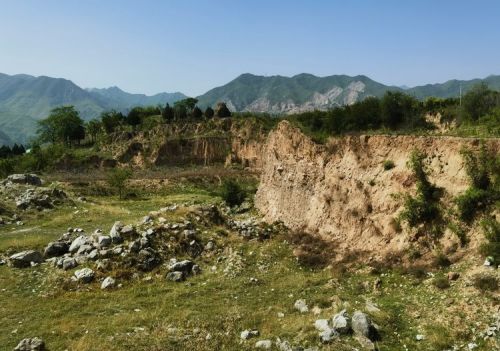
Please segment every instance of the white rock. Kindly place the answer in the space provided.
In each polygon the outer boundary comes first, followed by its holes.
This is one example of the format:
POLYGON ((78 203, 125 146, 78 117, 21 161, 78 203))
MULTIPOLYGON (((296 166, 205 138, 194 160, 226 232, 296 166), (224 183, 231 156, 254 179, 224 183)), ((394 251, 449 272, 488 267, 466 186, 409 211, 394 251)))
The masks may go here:
POLYGON ((82 282, 85 283, 90 283, 94 278, 94 272, 92 269, 88 268, 82 268, 82 269, 75 271, 74 275, 77 280, 82 282))
POLYGON ((310 310, 309 309, 307 305, 305 300, 303 299, 298 299, 300 300, 296 300, 294 304, 294 308, 301 312, 302 313, 306 313, 310 310))
POLYGON ((270 340, 260 340, 256 342, 255 347, 255 348, 262 349, 267 349, 265 350, 271 349, 272 345, 272 341, 270 340))
POLYGON ((326 319, 319 319, 315 321, 315 327, 318 331, 322 332, 326 330, 330 330, 331 329, 328 323, 329 321, 326 319))
POLYGON ((103 281, 101 285, 101 289, 105 290, 107 289, 111 289, 115 287, 116 283, 115 279, 111 277, 107 276, 103 281))

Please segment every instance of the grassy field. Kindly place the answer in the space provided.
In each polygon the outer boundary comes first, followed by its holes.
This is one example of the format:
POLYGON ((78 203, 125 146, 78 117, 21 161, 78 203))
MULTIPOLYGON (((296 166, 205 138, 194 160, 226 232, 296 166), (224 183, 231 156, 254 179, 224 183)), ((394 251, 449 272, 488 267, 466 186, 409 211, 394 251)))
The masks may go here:
MULTIPOLYGON (((376 344, 380 350, 444 350, 456 345, 467 345, 477 332, 487 327, 491 310, 497 302, 493 296, 479 293, 472 288, 465 290, 462 282, 453 283, 449 289, 439 290, 431 284, 432 280, 396 270, 374 270, 361 265, 344 270, 337 266, 315 269, 300 265, 294 255, 289 233, 280 233, 265 241, 247 240, 231 231, 227 237, 217 237, 218 252, 196 258, 204 272, 180 284, 165 280, 166 269, 161 266, 134 279, 117 281, 123 286, 113 291, 102 291, 98 280, 75 291, 66 289, 63 280, 73 274, 44 265, 26 269, 16 269, 0 265, 0 350, 11 350, 22 338, 38 336, 45 340, 49 350, 93 351, 102 350, 251 350, 258 339, 287 340, 293 345, 307 347, 318 346, 320 350, 352 350, 361 346, 352 336, 344 336, 327 345, 320 344, 314 321, 320 318, 330 318, 344 307, 351 313, 358 309, 369 313, 380 329, 381 338, 376 344), (248 328, 260 330, 260 337, 243 342, 239 339, 240 332, 248 328), (299 297, 307 301, 311 312, 301 314, 292 306, 299 297), (382 282, 379 289, 372 288, 378 278, 382 282), (425 340, 417 341, 416 334, 424 334, 425 340)), ((109 196, 90 196, 90 201, 28 217, 25 226, 0 226, 0 253, 8 254, 29 248, 42 249, 48 242, 57 238, 69 227, 82 227, 88 234, 101 227, 106 233, 116 220, 126 223, 136 223, 149 212, 172 203, 204 204, 220 202, 219 198, 206 186, 179 183, 162 191, 153 191, 134 200, 122 200, 109 196)), ((475 339, 479 350, 492 350, 493 343, 475 339)), ((215 237, 216 228, 206 228, 202 235, 203 240, 215 237)), ((168 220, 179 220, 185 214, 182 210, 169 214, 168 220)), ((464 265, 452 269, 462 271, 464 265)), ((81 192, 81 188, 75 186, 74 191, 81 192)))

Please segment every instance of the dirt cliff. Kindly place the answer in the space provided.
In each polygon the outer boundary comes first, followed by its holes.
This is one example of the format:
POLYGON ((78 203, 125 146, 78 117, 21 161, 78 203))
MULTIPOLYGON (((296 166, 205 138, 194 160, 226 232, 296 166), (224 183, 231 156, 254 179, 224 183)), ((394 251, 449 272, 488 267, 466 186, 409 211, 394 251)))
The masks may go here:
MULTIPOLYGON (((261 181, 255 200, 256 206, 262 213, 267 221, 281 221, 291 228, 319 234, 323 238, 334 241, 338 252, 344 254, 354 251, 364 251, 367 259, 377 259, 395 252, 406 252, 415 240, 409 228, 399 229, 395 219, 402 208, 402 199, 395 194, 415 192, 415 181, 406 165, 410 153, 415 148, 425 151, 429 157, 430 180, 444 189, 443 202, 447 208, 452 206, 452 198, 468 186, 460 151, 463 146, 478 147, 479 140, 448 137, 404 136, 347 136, 331 139, 324 145, 316 144, 285 120, 269 135, 263 152, 261 181), (395 167, 384 171, 383 160, 393 160, 395 167)), ((438 246, 457 246, 458 239, 447 229, 438 246)), ((477 228, 469 233, 471 242, 469 248, 476 246, 481 237, 477 228)), ((500 140, 489 140, 488 145, 498 152, 500 140)), ((437 248, 428 244, 429 251, 437 248)))

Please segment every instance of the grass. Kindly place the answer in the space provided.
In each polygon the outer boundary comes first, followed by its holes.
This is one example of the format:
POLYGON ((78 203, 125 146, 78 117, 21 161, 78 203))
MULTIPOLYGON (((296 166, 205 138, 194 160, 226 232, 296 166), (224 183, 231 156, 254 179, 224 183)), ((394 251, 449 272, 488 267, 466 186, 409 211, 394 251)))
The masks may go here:
MULTIPOLYGON (((307 261, 299 262, 292 253, 298 245, 319 256, 325 244, 302 236, 295 244, 287 234, 281 234, 264 241, 246 240, 227 230, 227 238, 215 234, 223 228, 207 228, 202 238, 216 237, 220 253, 197 258, 204 272, 179 284, 165 281, 165 268, 160 267, 151 273, 152 281, 145 281, 141 278, 123 282, 122 288, 111 291, 101 291, 97 281, 78 291, 66 291, 59 281, 72 273, 55 270, 47 265, 21 270, 0 265, 0 345, 9 351, 24 337, 41 336, 51 350, 89 351, 94 350, 253 350, 256 339, 241 343, 238 333, 247 328, 258 328, 262 340, 280 338, 305 347, 320 346, 322 350, 351 350, 360 346, 351 336, 343 337, 329 345, 320 345, 313 325, 317 318, 328 318, 345 307, 350 313, 358 309, 366 311, 366 299, 381 309, 369 314, 380 327, 381 339, 378 343, 380 350, 401 350, 403 344, 412 350, 438 349, 450 340, 463 343, 469 340, 456 334, 455 330, 476 327, 476 323, 486 323, 488 304, 477 301, 477 307, 465 322, 461 319, 459 329, 443 302, 443 297, 462 299, 454 285, 443 292, 427 284, 424 276, 415 277, 389 270, 378 276, 370 274, 364 265, 354 265, 346 272, 323 265, 309 267, 307 261), (303 297, 310 307, 321 306, 319 314, 301 314, 293 308, 294 301, 303 297), (231 254, 241 258, 242 270, 232 275, 222 273, 231 254), (415 341, 415 334, 426 332, 430 337, 422 342, 415 341), (439 337, 433 331, 439 328, 446 331, 446 341, 439 337), (382 279, 382 287, 376 290, 372 288, 376 278, 382 279), (257 278, 257 283, 250 282, 250 277, 257 278), (444 317, 436 321, 436 313, 444 317), (278 317, 278 313, 285 313, 283 318, 278 317)), ((88 234, 98 227, 107 232, 115 220, 133 224, 148 212, 172 203, 213 203, 221 200, 213 192, 191 183, 180 182, 155 193, 140 194, 140 200, 120 200, 115 197, 90 197, 91 203, 78 203, 75 208, 64 208, 27 218, 25 227, 0 226, 0 254, 25 248, 41 248, 65 232, 68 226, 83 227, 88 234)), ((171 220, 182 218, 184 212, 169 214, 171 220)), ((490 345, 481 340, 479 350, 488 350, 490 345)))

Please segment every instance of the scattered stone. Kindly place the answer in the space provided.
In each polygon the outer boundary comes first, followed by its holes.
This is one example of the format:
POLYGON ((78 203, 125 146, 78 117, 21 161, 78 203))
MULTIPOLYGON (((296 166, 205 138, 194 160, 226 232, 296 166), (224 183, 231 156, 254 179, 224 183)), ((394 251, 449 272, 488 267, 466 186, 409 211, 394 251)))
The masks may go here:
POLYGON ((118 244, 123 242, 123 239, 121 235, 121 231, 124 226, 123 226, 122 222, 118 221, 116 222, 115 222, 110 231, 109 235, 111 238, 113 243, 118 244))
POLYGON ((62 268, 65 270, 73 269, 74 268, 78 265, 75 259, 73 258, 65 258, 62 262, 62 268))
POLYGON ((342 311, 335 315, 332 319, 332 325, 333 329, 337 331, 340 334, 347 334, 351 331, 350 320, 346 310, 342 310, 342 311))
POLYGON ((419 341, 421 341, 425 339, 425 336, 421 334, 417 334, 416 336, 416 340, 419 341))
POLYGON ((271 349, 272 345, 272 341, 270 340, 260 340, 255 343, 255 348, 261 349, 265 349, 267 350, 271 349))
POLYGON ((454 281, 458 279, 460 276, 461 275, 457 272, 448 272, 448 278, 450 281, 454 281))
POLYGON ((181 271, 174 271, 167 273, 166 278, 166 279, 175 282, 181 282, 185 280, 185 273, 181 271))
POLYGON ((294 304, 294 308, 298 310, 301 313, 306 313, 310 310, 309 309, 307 305, 305 300, 303 299, 298 299, 300 300, 296 300, 294 304))
POLYGON ((73 253, 77 252, 80 248, 81 246, 86 245, 88 241, 88 237, 84 235, 81 235, 74 239, 70 246, 68 251, 71 253, 73 253))
POLYGON ((37 186, 41 186, 42 184, 42 180, 35 174, 12 174, 7 177, 7 181, 18 184, 24 184, 37 186))
POLYGON ((170 271, 174 271, 179 272, 189 273, 192 271, 194 264, 192 261, 187 260, 183 260, 178 262, 176 261, 172 263, 169 267, 170 271))
POLYGON ((109 236, 99 236, 97 240, 99 247, 103 248, 108 247, 111 245, 112 241, 111 237, 109 236))
POLYGON ((18 345, 14 348, 14 351, 44 351, 46 350, 44 341, 40 338, 37 337, 33 338, 29 338, 21 340, 18 345))
POLYGON ((338 337, 338 333, 334 330, 330 328, 327 329, 319 333, 320 339, 323 343, 327 343, 329 342, 333 339, 337 337, 338 337))
POLYGON ((355 334, 362 336, 366 338, 371 339, 372 335, 372 327, 373 329, 372 323, 369 317, 364 313, 360 311, 355 311, 352 317, 352 328, 355 334))
POLYGON ((240 337, 243 341, 244 340, 250 339, 250 338, 259 336, 259 331, 254 329, 254 330, 253 330, 248 329, 243 331, 240 333, 240 337))
POLYGON ((55 257, 61 256, 68 252, 69 248, 68 243, 59 241, 55 241, 57 242, 50 242, 47 246, 44 251, 44 255, 46 258, 55 257))
POLYGON ((43 261, 42 255, 40 252, 32 250, 26 250, 28 251, 23 251, 10 256, 9 261, 12 267, 19 268, 23 268, 30 267, 32 263, 38 264, 43 261))
POLYGON ((329 321, 326 319, 318 319, 320 320, 316 320, 314 326, 315 324, 315 327, 318 331, 323 332, 323 331, 331 329, 329 325, 329 321))
POLYGON ((95 275, 93 270, 89 268, 85 268, 75 271, 74 275, 77 280, 82 282, 85 283, 89 283, 93 280, 95 275))
POLYGON ((115 287, 116 283, 116 282, 114 278, 107 276, 103 281, 101 285, 101 289, 104 290, 111 289, 115 287))
POLYGON ((491 256, 487 256, 485 260, 483 265, 486 266, 493 266, 494 258, 491 256))

